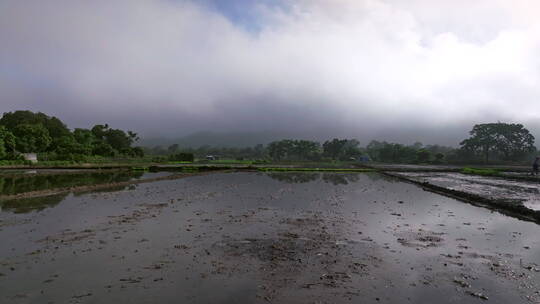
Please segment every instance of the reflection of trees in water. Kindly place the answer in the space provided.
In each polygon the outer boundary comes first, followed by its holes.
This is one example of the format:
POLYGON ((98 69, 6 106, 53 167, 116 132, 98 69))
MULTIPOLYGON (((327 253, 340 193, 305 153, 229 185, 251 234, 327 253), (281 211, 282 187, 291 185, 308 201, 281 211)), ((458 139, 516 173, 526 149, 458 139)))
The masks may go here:
POLYGON ((275 180, 276 180, 287 183, 305 183, 315 181, 319 179, 321 174, 317 173, 313 173, 293 172, 284 172, 282 173, 269 173, 266 175, 275 180))
POLYGON ((129 184, 131 185, 123 186, 110 186, 105 188, 95 189, 73 193, 75 197, 83 195, 90 193, 109 193, 122 191, 127 190, 129 191, 137 189, 137 185, 135 184, 129 184))
MULTIPOLYGON (((40 211, 44 209, 56 206, 68 196, 69 192, 61 194, 55 195, 42 197, 18 199, 12 200, 0 201, 0 211, 8 211, 16 213, 27 213, 33 211, 40 211)), ((82 192, 74 193, 74 196, 78 196, 83 195, 90 193, 105 193, 121 191, 126 190, 135 190, 138 185, 130 185, 126 186, 107 187, 107 188, 91 190, 82 192)))
POLYGON ((355 174, 349 173, 346 174, 342 173, 324 173, 322 176, 322 180, 327 183, 331 183, 334 185, 346 185, 353 182, 357 182, 359 179, 359 174, 355 174))
POLYGON ((278 173, 266 173, 271 178, 282 182, 291 183, 306 183, 316 181, 320 179, 326 183, 330 183, 334 185, 346 185, 353 182, 357 182, 360 178, 360 174, 356 173, 325 173, 301 172, 280 172, 278 173))
POLYGON ((0 202, 0 207, 2 211, 10 211, 16 213, 27 213, 33 211, 38 211, 42 210, 46 208, 55 206, 67 197, 68 193, 63 194, 43 197, 21 199, 11 200, 0 202))
POLYGON ((397 178, 389 176, 376 172, 366 172, 365 175, 366 176, 372 181, 383 181, 393 183, 401 183, 402 181, 397 178))
POLYGON ((33 191, 47 190, 57 188, 65 188, 97 184, 101 184, 123 182, 139 178, 145 173, 143 172, 121 171, 115 171, 113 172, 98 172, 76 173, 61 174, 41 175, 21 175, 0 177, 0 194, 5 195, 11 195, 33 191))

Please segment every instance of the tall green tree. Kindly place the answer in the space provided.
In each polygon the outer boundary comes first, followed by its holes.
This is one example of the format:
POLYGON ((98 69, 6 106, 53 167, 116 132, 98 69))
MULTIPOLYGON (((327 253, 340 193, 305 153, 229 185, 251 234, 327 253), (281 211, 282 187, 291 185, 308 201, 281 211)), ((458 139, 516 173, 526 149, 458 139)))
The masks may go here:
POLYGON ((341 153, 343 149, 347 143, 347 139, 339 139, 335 138, 330 141, 325 141, 323 144, 323 151, 324 155, 331 158, 335 160, 339 158, 341 153))
POLYGON ((92 146, 79 143, 75 138, 75 136, 72 135, 68 136, 62 136, 56 140, 56 147, 55 152, 60 156, 65 159, 71 159, 73 155, 77 155, 81 156, 86 155, 90 155, 92 152, 92 146))
POLYGON ((430 159, 431 158, 431 154, 428 150, 424 149, 421 149, 417 151, 417 160, 422 163, 428 162, 430 159))
POLYGON ((355 158, 361 155, 361 152, 359 146, 360 143, 355 139, 339 139, 335 138, 330 141, 326 141, 323 145, 323 151, 324 155, 331 158, 335 160, 339 159, 342 160, 347 160, 352 157, 355 158))
POLYGON ((3 159, 5 159, 7 156, 7 154, 4 141, 1 137, 0 139, 0 160, 3 159))
POLYGON ((74 139, 80 144, 91 149, 92 145, 96 142, 96 139, 94 135, 90 130, 86 129, 76 128, 73 132, 74 139))
POLYGON ((367 152, 369 156, 373 159, 377 161, 383 162, 402 163, 406 163, 415 162, 417 159, 417 145, 406 146, 401 144, 395 143, 382 142, 372 141, 367 147, 367 152))
MULTIPOLYGON (((284 139, 286 140, 275 141, 269 144, 267 148, 268 153, 273 159, 278 160, 282 160, 286 159, 291 160, 311 160, 316 159, 320 152, 320 144, 317 142, 305 140, 296 140, 284 139)), ((255 153, 253 149, 251 149, 246 151, 246 153, 255 153)), ((262 146, 258 148, 259 150, 262 146)))
POLYGON ((499 123, 476 124, 470 132, 471 136, 460 143, 462 150, 478 154, 483 156, 485 162, 488 163, 491 155, 503 156, 501 157, 506 160, 517 160, 527 154, 535 150, 534 144, 535 140, 534 136, 521 124, 499 123))
POLYGON ((105 137, 105 141, 114 149, 118 151, 122 151, 130 148, 133 141, 123 130, 117 129, 110 129, 106 132, 105 137))
POLYGON ((319 152, 320 148, 320 144, 317 142, 306 140, 298 140, 293 142, 294 147, 293 148, 293 152, 298 159, 303 160, 313 160, 319 152))
POLYGON ((294 146, 294 142, 291 140, 280 140, 282 141, 277 141, 271 142, 268 146, 268 153, 272 158, 276 160, 280 160, 284 159, 289 155, 292 153, 294 146))
POLYGON ((39 124, 21 124, 16 126, 13 132, 16 138, 16 149, 20 152, 26 153, 37 152, 45 152, 52 142, 52 139, 47 129, 43 125, 39 124))
POLYGON ((15 137, 12 132, 8 131, 4 126, 0 126, 0 140, 2 140, 2 145, 1 145, 6 153, 13 152, 15 151, 16 141, 15 137))
POLYGON ((13 132, 17 126, 23 124, 32 125, 41 124, 48 131, 50 138, 58 138, 70 134, 70 131, 64 123, 59 119, 55 117, 51 117, 45 114, 40 112, 36 113, 29 111, 17 111, 11 112, 4 113, 3 117, 0 120, 0 125, 4 126, 9 130, 13 132))
POLYGON ((107 148, 102 144, 104 143, 108 145, 114 149, 114 150, 123 154, 132 154, 131 147, 139 138, 137 134, 131 131, 124 132, 123 130, 110 128, 108 124, 103 125, 96 125, 90 130, 101 147, 95 151, 105 151, 109 152, 107 148))
POLYGON ((172 154, 176 153, 179 149, 179 145, 177 144, 172 144, 174 145, 170 145, 167 149, 170 154, 172 154))
POLYGON ((356 158, 360 156, 362 154, 359 147, 360 143, 358 140, 354 139, 349 139, 342 148, 341 157, 342 160, 348 160, 352 158, 356 158))
POLYGON ((92 154, 102 156, 106 156, 111 157, 115 156, 116 152, 110 145, 105 142, 101 142, 99 143, 98 143, 93 147, 92 154))
POLYGON ((109 128, 108 124, 103 125, 99 124, 101 125, 95 125, 91 130, 92 133, 96 139, 96 140, 100 141, 104 141, 105 139, 106 134, 109 129, 109 128))

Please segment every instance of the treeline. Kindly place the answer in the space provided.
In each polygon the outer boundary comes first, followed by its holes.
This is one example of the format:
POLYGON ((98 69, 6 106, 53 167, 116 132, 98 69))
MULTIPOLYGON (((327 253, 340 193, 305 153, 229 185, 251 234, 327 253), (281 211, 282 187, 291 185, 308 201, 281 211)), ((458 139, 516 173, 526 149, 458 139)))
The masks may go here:
POLYGON ((402 163, 435 162, 442 162, 449 153, 455 150, 454 148, 435 145, 428 146, 418 143, 408 146, 395 143, 372 141, 365 147, 361 147, 359 141, 355 139, 341 139, 335 138, 321 143, 316 141, 304 140, 286 139, 272 142, 265 146, 261 144, 251 147, 239 148, 202 146, 198 148, 182 148, 175 144, 166 148, 159 146, 151 148, 145 148, 145 154, 159 156, 162 160, 177 161, 188 161, 189 156, 193 159, 204 159, 208 156, 225 159, 269 161, 311 161, 315 162, 324 161, 372 161, 402 163))
POLYGON ((261 160, 267 157, 265 148, 261 143, 253 147, 244 147, 240 148, 236 147, 214 147, 209 145, 205 145, 197 148, 191 148, 189 147, 185 148, 181 147, 177 144, 174 144, 167 147, 160 146, 150 147, 143 147, 145 154, 155 156, 155 159, 169 160, 174 161, 189 161, 186 159, 190 157, 192 158, 203 159, 207 156, 215 156, 222 159, 234 159, 241 160, 245 159, 254 160, 261 160), (183 157, 179 154, 188 154, 183 157))
POLYGON ((355 161, 359 160, 392 163, 431 163, 435 164, 450 163, 522 162, 528 161, 537 153, 534 136, 521 124, 495 123, 475 125, 470 132, 470 137, 462 141, 459 148, 437 145, 425 145, 419 142, 410 145, 374 140, 368 143, 365 147, 361 147, 359 141, 355 139, 341 139, 335 138, 322 143, 315 141, 306 140, 286 139, 272 142, 264 147, 261 143, 253 147, 239 148, 223 148, 207 146, 196 148, 181 148, 177 143, 166 148, 158 146, 153 148, 145 148, 146 153, 152 155, 170 156, 169 160, 204 159, 207 155, 227 159, 250 160, 295 161, 355 161))
POLYGON ((338 139, 336 138, 325 142, 321 145, 319 142, 306 140, 283 140, 270 143, 267 148, 268 155, 274 160, 307 160, 314 161, 335 160, 339 160, 343 161, 355 159, 361 156, 362 152, 359 146, 359 141, 352 139, 338 139))
POLYGON ((475 125, 469 133, 470 137, 460 142, 460 147, 456 148, 434 145, 423 146, 420 142, 410 146, 390 143, 373 141, 366 147, 366 151, 373 160, 396 163, 430 162, 439 163, 445 162, 452 163, 516 163, 528 161, 535 157, 537 150, 535 146, 535 137, 522 124, 506 123, 493 123, 479 124, 475 125))
POLYGON ((145 155, 142 148, 132 146, 139 139, 136 133, 110 128, 108 124, 96 125, 90 129, 77 128, 72 131, 60 119, 41 113, 34 113, 30 111, 5 112, 0 120, 0 160, 19 160, 23 159, 22 153, 37 153, 40 160, 57 160, 84 161, 93 157, 112 157, 116 156, 129 157, 141 157, 145 155))
POLYGON ((153 161, 185 161, 189 162, 199 159, 226 159, 264 161, 372 161, 392 163, 458 163, 521 162, 530 160, 537 153, 534 136, 521 124, 493 123, 475 125, 470 132, 470 137, 462 141, 459 148, 434 145, 424 145, 418 142, 411 145, 372 140, 363 148, 357 139, 342 139, 336 138, 322 142, 298 139, 286 139, 272 142, 265 146, 261 144, 252 147, 238 148, 223 148, 208 146, 196 148, 182 148, 177 144, 166 147, 142 148, 133 146, 139 139, 136 133, 111 128, 106 124, 98 124, 89 129, 78 128, 71 131, 60 119, 41 113, 34 113, 30 111, 5 112, 0 120, 0 160, 22 160, 22 153, 37 153, 40 160, 61 161, 87 161, 97 159, 115 157, 141 158, 146 154, 153 156, 153 161))

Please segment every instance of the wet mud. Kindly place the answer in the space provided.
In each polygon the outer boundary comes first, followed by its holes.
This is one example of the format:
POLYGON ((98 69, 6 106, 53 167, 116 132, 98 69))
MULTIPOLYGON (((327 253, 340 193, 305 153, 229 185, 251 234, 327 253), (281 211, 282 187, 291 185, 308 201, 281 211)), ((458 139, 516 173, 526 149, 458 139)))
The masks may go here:
POLYGON ((537 236, 538 225, 467 204, 376 173, 348 174, 322 173, 244 173, 219 173, 139 184, 113 192, 95 192, 78 195, 69 194, 50 208, 19 213, 4 208, 0 213, 0 303, 355 303, 539 303, 540 241, 537 236))
POLYGON ((432 172, 385 172, 386 175, 393 176, 419 185, 426 189, 442 194, 463 200, 470 203, 500 211, 506 214, 537 222, 540 222, 540 184, 536 182, 526 181, 519 181, 498 177, 490 177, 447 172, 436 173, 432 172))

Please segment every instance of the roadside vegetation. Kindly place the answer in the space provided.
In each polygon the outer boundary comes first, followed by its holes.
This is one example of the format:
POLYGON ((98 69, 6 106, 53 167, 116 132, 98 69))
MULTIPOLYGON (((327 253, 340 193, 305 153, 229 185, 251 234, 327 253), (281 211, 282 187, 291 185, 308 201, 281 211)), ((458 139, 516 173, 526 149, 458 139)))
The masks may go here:
POLYGON ((25 164, 23 154, 28 153, 37 153, 38 158, 43 164, 60 165, 76 162, 97 162, 108 161, 113 157, 130 158, 141 158, 145 155, 142 148, 133 146, 139 139, 136 133, 112 128, 107 124, 98 124, 89 129, 77 128, 71 131, 60 119, 41 113, 35 113, 28 111, 5 112, 0 121, 0 164, 25 164))

